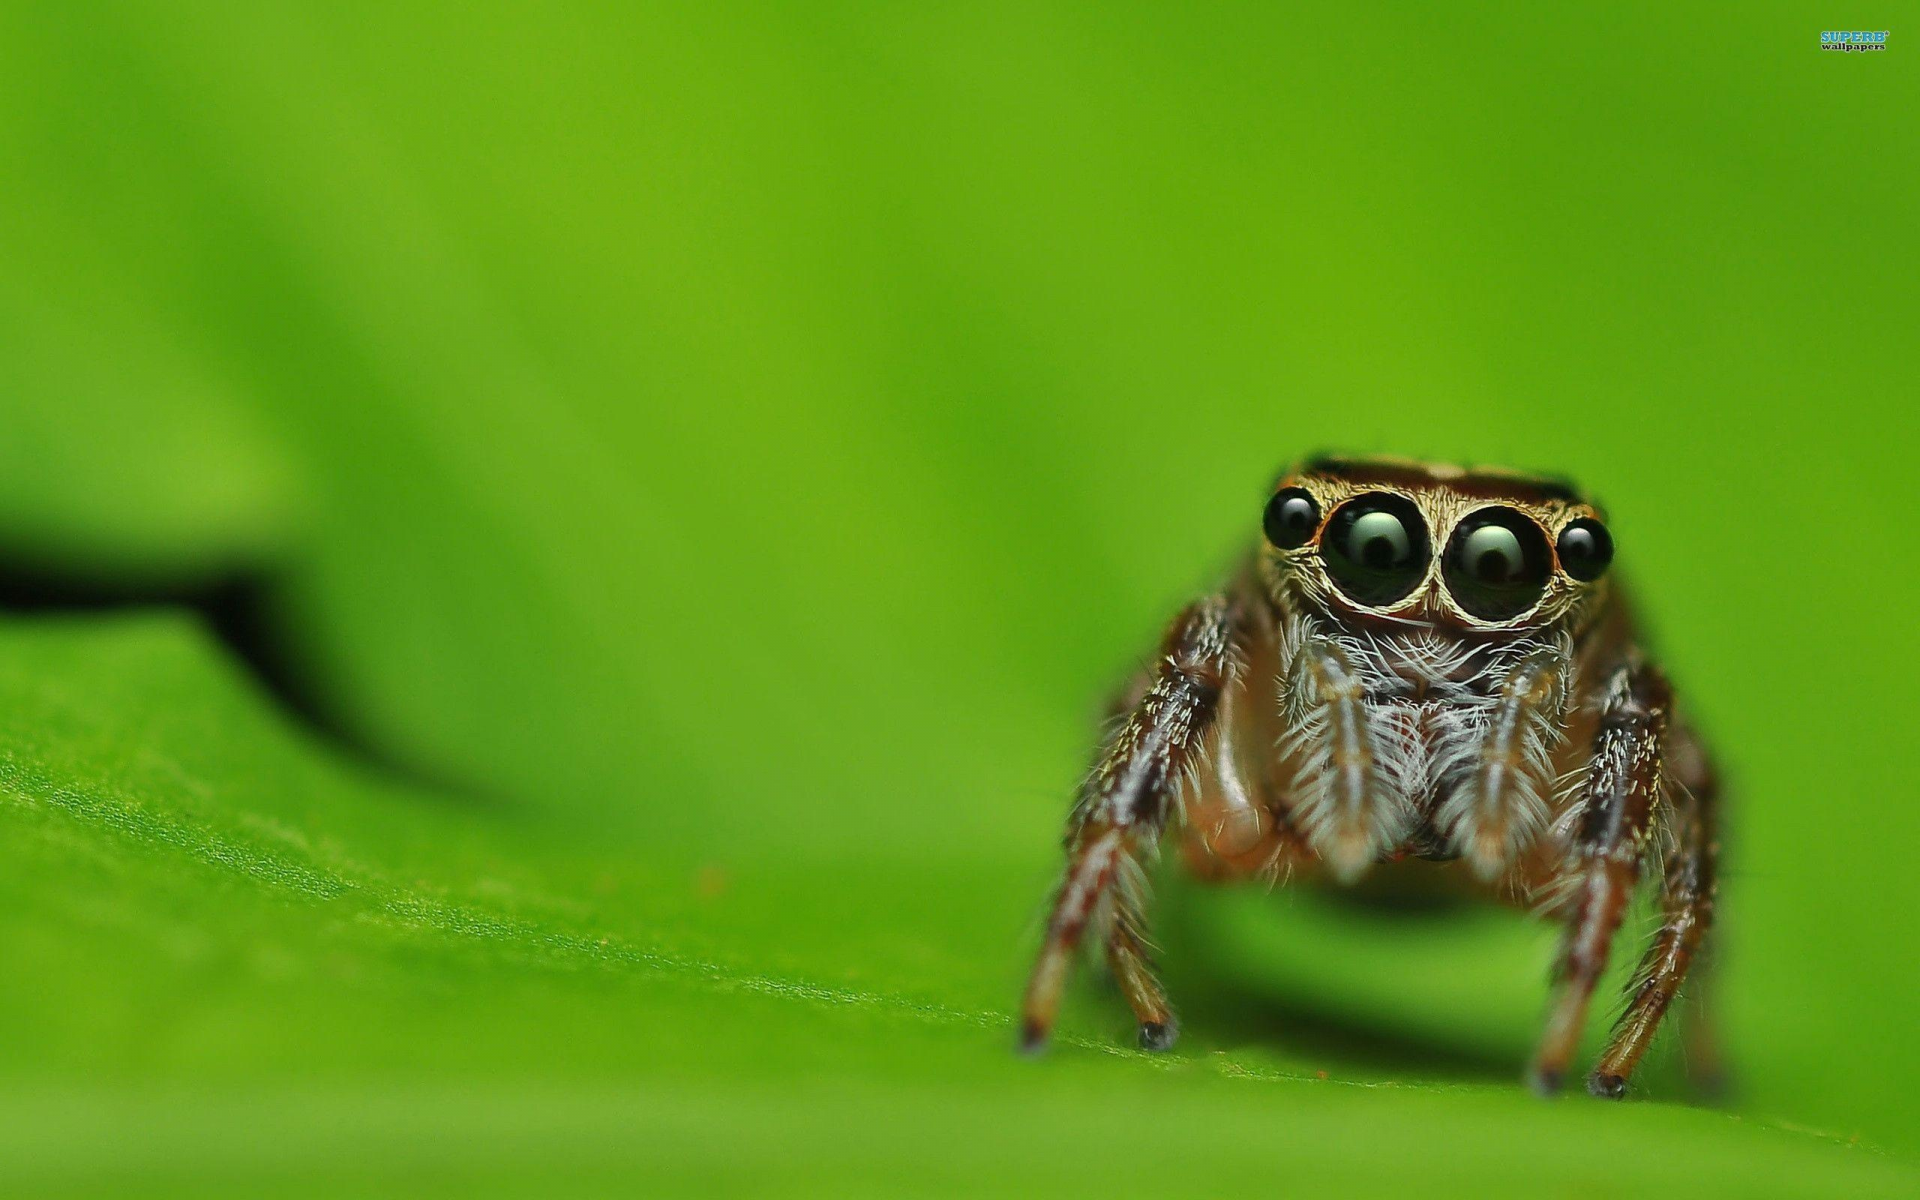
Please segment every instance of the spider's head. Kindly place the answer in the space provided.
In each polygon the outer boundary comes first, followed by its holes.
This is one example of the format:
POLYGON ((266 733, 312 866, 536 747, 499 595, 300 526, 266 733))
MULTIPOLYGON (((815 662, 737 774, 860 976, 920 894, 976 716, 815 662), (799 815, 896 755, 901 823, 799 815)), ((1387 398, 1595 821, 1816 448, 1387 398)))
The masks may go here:
POLYGON ((1264 512, 1260 576, 1277 598, 1285 592, 1340 622, 1435 625, 1491 634, 1542 630, 1583 611, 1602 587, 1613 546, 1599 509, 1565 482, 1508 472, 1386 458, 1316 457, 1293 468, 1278 481, 1264 512))

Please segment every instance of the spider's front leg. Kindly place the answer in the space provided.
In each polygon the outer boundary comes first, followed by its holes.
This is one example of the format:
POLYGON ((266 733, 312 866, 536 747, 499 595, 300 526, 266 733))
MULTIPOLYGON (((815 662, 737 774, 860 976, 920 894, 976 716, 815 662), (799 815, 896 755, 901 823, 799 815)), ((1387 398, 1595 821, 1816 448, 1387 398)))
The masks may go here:
MULTIPOLYGON (((1569 923, 1556 966, 1557 986, 1546 1030, 1529 1075, 1535 1090, 1545 1095, 1557 1091, 1580 1039, 1594 988, 1607 963, 1611 944, 1639 881, 1662 792, 1670 691, 1659 670, 1637 662, 1621 666, 1607 684, 1592 757, 1587 769, 1580 827, 1575 836, 1569 867, 1569 923)), ((1596 1075, 1595 1094, 1618 1096, 1624 1088, 1624 1075, 1602 1088, 1596 1075)))
POLYGON ((1240 630, 1233 606, 1225 596, 1215 595, 1190 606, 1170 627, 1150 685, 1128 716, 1107 741, 1075 804, 1066 840, 1067 865, 1024 1000, 1021 1047, 1030 1053, 1045 1046, 1073 955, 1091 925, 1104 938, 1112 971, 1139 1023, 1141 1046, 1161 1050, 1173 1044, 1175 1019, 1146 957, 1143 860, 1154 852, 1184 778, 1195 768, 1241 657, 1240 630))

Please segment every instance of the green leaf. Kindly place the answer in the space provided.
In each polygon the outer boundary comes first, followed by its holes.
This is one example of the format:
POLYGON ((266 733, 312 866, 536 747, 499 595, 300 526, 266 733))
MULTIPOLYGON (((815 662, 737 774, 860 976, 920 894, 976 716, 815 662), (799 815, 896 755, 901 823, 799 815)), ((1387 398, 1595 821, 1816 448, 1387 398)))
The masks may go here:
POLYGON ((1447 1059, 1349 1061, 1308 1022, 1303 1043, 1204 1020, 1168 1059, 1120 1050, 1116 1015, 1085 1006, 1049 1061, 1019 1062, 1010 1053, 1008 1005, 1031 864, 968 856, 941 866, 864 857, 728 858, 725 866, 654 854, 583 855, 566 828, 529 812, 398 787, 348 766, 276 718, 189 621, 141 618, 17 623, 0 634, 1 818, 5 823, 0 954, 30 968, 0 998, 11 1049, 0 1131, 7 1175, 35 1192, 123 1184, 245 1191, 290 1178, 321 1192, 427 1177, 501 1191, 627 1185, 898 1191, 1021 1187, 1226 1189, 1268 1170, 1342 1187, 1387 1187, 1417 1175, 1434 1192, 1523 1189, 1546 1173, 1576 1189, 1636 1191, 1668 1181, 1678 1162, 1707 1193, 1904 1194, 1909 1167, 1840 1137, 1776 1120, 1658 1104, 1541 1103, 1483 1065, 1465 1076, 1447 1059))
POLYGON ((457 14, 388 3, 362 13, 177 3, 0 11, 0 585, 22 573, 139 595, 260 581, 262 639, 321 722, 296 720, 188 611, 39 614, 0 627, 0 1192, 910 1192, 1912 1195, 1917 1186, 1911 918, 1920 815, 1902 750, 1920 713, 1903 604, 1918 583, 1905 347, 1917 322, 1913 75, 1898 57, 1819 54, 1819 14, 1610 6, 1605 16, 1187 7, 1160 12, 824 5, 457 14), (1517 1081, 1539 1020, 1549 930, 1499 911, 1392 920, 1294 889, 1211 892, 1168 881, 1158 925, 1186 1034, 1169 1057, 1133 1053, 1122 1006, 1091 977, 1077 981, 1052 1055, 1016 1061, 1009 1026, 1099 694, 1152 647, 1156 624, 1241 552, 1274 469, 1326 445, 1562 469, 1600 490, 1669 669, 1732 774, 1719 998, 1740 1087, 1726 1109, 1688 1106, 1670 1048, 1629 1104, 1534 1100, 1517 1081))

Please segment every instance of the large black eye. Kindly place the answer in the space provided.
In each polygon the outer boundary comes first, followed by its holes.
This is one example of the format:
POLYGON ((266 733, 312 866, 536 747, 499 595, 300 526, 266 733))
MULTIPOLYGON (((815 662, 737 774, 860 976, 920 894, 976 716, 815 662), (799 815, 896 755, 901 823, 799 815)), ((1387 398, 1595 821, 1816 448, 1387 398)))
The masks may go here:
POLYGON ((1558 556, 1562 569, 1576 580, 1589 583, 1604 574, 1613 557, 1613 541, 1603 524, 1590 518, 1579 518, 1567 525, 1560 534, 1557 545, 1558 556))
POLYGON ((1408 596, 1427 572, 1429 546, 1425 524, 1416 506, 1403 496, 1387 493, 1366 493, 1347 502, 1334 511, 1320 545, 1330 577, 1348 597, 1366 606, 1386 606, 1408 596))
POLYGON ((1465 611, 1485 621, 1509 620, 1532 608, 1543 595, 1553 564, 1545 534, 1535 522, 1513 509, 1491 508, 1472 513, 1457 527, 1448 545, 1443 571, 1450 593, 1465 611))
POLYGON ((1296 549, 1310 540, 1319 523, 1319 509, 1313 498, 1302 488, 1290 487, 1279 491, 1270 499, 1265 509, 1263 525, 1266 537, 1275 546, 1282 549, 1296 549))

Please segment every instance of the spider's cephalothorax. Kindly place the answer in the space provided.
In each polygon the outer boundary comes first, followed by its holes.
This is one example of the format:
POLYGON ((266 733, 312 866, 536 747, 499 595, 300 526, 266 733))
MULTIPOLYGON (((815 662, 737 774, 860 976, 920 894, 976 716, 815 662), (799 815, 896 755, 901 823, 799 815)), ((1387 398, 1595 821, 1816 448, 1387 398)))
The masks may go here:
POLYGON ((1266 501, 1261 545, 1231 585, 1189 607, 1169 628, 1158 660, 1131 685, 1068 822, 1067 868, 1025 1000, 1023 1045, 1044 1044, 1074 949, 1092 930, 1139 1021, 1142 1046, 1170 1046, 1175 1022, 1146 957, 1144 864, 1171 823, 1180 825, 1185 861, 1209 879, 1321 869, 1348 883, 1377 863, 1414 859, 1460 864, 1500 896, 1526 901, 1566 921, 1556 999, 1530 1077, 1540 1090, 1556 1089, 1578 1042, 1594 987, 1634 889, 1658 862, 1664 920, 1589 1089, 1599 1096, 1620 1096, 1706 937, 1714 901, 1716 783, 1702 745, 1676 714, 1666 679, 1640 648, 1609 568, 1613 545, 1600 511, 1564 484, 1525 476, 1393 460, 1317 459, 1286 474, 1266 501))

